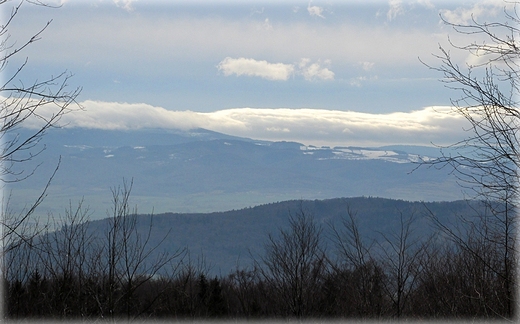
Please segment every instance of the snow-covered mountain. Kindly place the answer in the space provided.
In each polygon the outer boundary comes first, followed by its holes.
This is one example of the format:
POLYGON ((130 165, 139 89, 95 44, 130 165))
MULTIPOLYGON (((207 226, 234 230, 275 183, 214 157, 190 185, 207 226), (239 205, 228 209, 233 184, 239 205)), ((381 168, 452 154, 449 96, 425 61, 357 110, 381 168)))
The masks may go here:
MULTIPOLYGON (((47 149, 31 162, 33 167, 42 163, 33 177, 11 186, 13 193, 12 204, 19 207, 37 194, 61 158, 60 165, 42 209, 59 214, 65 206, 84 197, 85 203, 91 206, 94 218, 104 218, 111 202, 111 188, 121 185, 123 179, 133 179, 132 198, 142 212, 204 212, 230 210, 266 203, 294 199, 321 199, 357 196, 374 196, 412 200, 454 200, 462 198, 459 187, 446 171, 424 168, 411 172, 420 158, 432 158, 440 154, 437 148, 410 146, 391 146, 376 148, 348 147, 316 147, 293 142, 271 142, 230 136, 201 129, 182 131, 154 129, 118 131, 65 128, 50 131, 42 140, 47 149)), ((23 167, 30 169, 31 165, 27 164, 23 167)))

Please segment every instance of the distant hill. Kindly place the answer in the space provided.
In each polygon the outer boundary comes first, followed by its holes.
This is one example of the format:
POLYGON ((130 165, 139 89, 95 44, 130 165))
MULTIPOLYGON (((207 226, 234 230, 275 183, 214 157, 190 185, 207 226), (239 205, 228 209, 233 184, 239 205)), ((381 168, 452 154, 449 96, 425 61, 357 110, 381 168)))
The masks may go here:
MULTIPOLYGON (((434 233, 426 210, 432 211, 439 219, 449 222, 454 220, 456 215, 475 216, 480 206, 475 202, 460 201, 446 202, 417 202, 367 197, 319 200, 295 200, 272 203, 249 208, 224 212, 204 213, 167 213, 154 215, 151 246, 155 246, 170 232, 158 251, 172 250, 182 247, 189 247, 192 261, 204 258, 210 273, 226 275, 237 266, 246 267, 251 265, 251 255, 258 257, 263 253, 263 247, 269 234, 277 235, 280 228, 288 228, 288 216, 302 211, 312 216, 322 226, 324 238, 330 238, 330 223, 341 227, 341 220, 346 217, 348 208, 356 214, 361 234, 369 242, 382 239, 379 232, 387 235, 398 233, 401 213, 405 219, 414 214, 418 219, 413 225, 413 235, 422 236, 434 233)), ((109 219, 104 219, 90 222, 90 232, 99 235, 107 234, 109 219)), ((138 220, 139 233, 146 233, 150 222, 150 215, 139 215, 138 220)), ((333 258, 334 247, 330 240, 327 244, 333 258)))
POLYGON ((70 201, 74 202, 84 197, 86 204, 90 205, 93 219, 103 218, 110 207, 111 188, 120 185, 123 179, 133 179, 132 202, 138 206, 140 212, 208 212, 235 209, 278 201, 297 199, 326 199, 338 197, 373 196, 397 199, 435 201, 463 199, 460 188, 447 170, 420 168, 413 172, 419 157, 432 158, 439 151, 435 148, 408 146, 397 146, 377 148, 345 147, 316 147, 293 142, 271 142, 231 136, 201 129, 187 131, 156 129, 126 130, 108 130, 73 128, 63 128, 50 130, 42 139, 41 145, 47 148, 31 162, 22 166, 27 170, 38 167, 37 172, 27 180, 9 186, 13 191, 11 206, 16 209, 22 207, 37 196, 61 158, 59 170, 50 187, 47 198, 38 210, 42 215, 63 213, 70 201))

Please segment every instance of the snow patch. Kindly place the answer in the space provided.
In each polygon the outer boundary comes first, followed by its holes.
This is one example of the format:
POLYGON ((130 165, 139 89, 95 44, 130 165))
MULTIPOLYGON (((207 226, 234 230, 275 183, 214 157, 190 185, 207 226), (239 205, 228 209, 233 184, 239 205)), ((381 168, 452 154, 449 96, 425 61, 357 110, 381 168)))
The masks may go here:
POLYGON ((92 148, 92 146, 84 145, 64 145, 64 147, 71 148, 76 148, 80 150, 80 151, 84 151, 84 150, 92 148))
POLYGON ((399 153, 391 150, 387 150, 353 147, 335 147, 333 148, 325 147, 307 146, 303 145, 299 147, 303 154, 310 155, 322 151, 331 152, 333 156, 331 157, 319 157, 318 160, 340 159, 349 160, 370 160, 375 159, 382 160, 394 163, 407 163, 431 160, 427 157, 422 157, 416 154, 399 153))

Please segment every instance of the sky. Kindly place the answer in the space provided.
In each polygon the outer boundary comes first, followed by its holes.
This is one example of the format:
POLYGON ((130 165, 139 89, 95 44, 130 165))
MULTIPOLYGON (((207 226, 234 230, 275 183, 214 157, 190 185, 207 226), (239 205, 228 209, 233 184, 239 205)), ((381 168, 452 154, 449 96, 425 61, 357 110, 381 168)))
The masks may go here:
MULTIPOLYGON (((29 61, 19 77, 21 82, 30 83, 66 71, 75 75, 68 81, 70 89, 79 86, 83 89, 78 99, 82 109, 66 115, 61 122, 68 127, 115 129, 161 128, 188 129, 200 127, 228 134, 258 139, 295 141, 310 145, 343 146, 357 145, 376 146, 395 144, 424 145, 455 143, 464 136, 464 119, 450 111, 450 99, 459 97, 460 93, 446 88, 440 80, 443 76, 426 65, 439 66, 441 62, 433 54, 439 54, 439 46, 450 49, 454 61, 462 66, 479 59, 449 47, 448 36, 455 44, 467 44, 475 40, 476 35, 460 35, 441 21, 441 16, 454 23, 468 23, 472 16, 479 22, 499 20, 507 3, 499 0, 483 1, 440 1, 426 0, 404 1, 151 1, 115 0, 69 1, 48 0, 57 9, 24 3, 10 28, 11 40, 22 43, 52 20, 39 39, 10 61, 4 74, 12 73, 26 57, 29 61)), ((18 1, 3 6, 4 17, 18 1)))

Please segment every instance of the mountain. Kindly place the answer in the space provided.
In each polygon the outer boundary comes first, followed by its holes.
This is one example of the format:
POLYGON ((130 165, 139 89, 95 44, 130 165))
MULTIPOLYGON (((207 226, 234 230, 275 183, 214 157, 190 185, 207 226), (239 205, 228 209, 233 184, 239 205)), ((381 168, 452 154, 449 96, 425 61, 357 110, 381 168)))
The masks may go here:
POLYGON ((231 136, 201 129, 187 131, 156 129, 124 130, 107 130, 72 128, 50 130, 42 139, 40 145, 46 149, 23 167, 29 170, 38 167, 34 175, 23 181, 9 186, 12 190, 11 207, 20 208, 34 200, 60 160, 59 170, 53 180, 46 199, 39 209, 41 213, 63 214, 64 208, 82 198, 90 205, 93 219, 103 218, 111 205, 111 189, 121 184, 124 179, 133 181, 131 201, 138 206, 140 212, 201 212, 222 211, 293 199, 326 199, 339 197, 372 196, 399 199, 433 201, 463 199, 460 188, 446 170, 420 168, 416 170, 419 157, 432 158, 440 153, 434 148, 411 146, 392 146, 376 148, 350 147, 316 147, 293 142, 271 142, 231 136))

